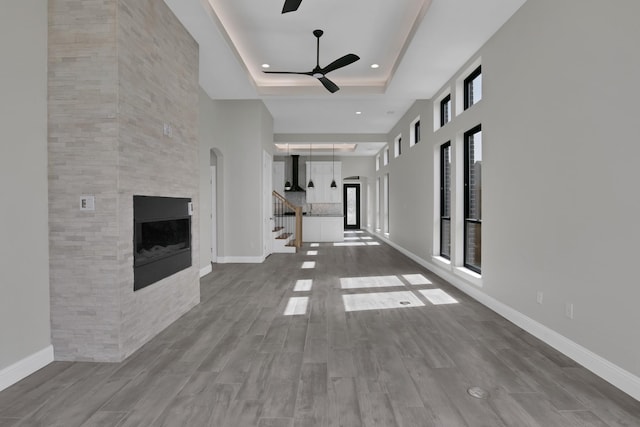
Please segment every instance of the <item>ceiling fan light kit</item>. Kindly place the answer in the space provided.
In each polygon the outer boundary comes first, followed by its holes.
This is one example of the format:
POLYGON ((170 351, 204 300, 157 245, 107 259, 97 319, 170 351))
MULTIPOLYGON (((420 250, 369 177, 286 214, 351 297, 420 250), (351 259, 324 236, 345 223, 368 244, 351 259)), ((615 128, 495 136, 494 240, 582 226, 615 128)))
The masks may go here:
POLYGON ((359 56, 352 53, 342 56, 325 67, 320 67, 319 61, 320 38, 323 34, 323 30, 317 29, 313 31, 313 35, 317 38, 317 52, 316 56, 317 60, 316 65, 311 71, 307 72, 283 71, 263 71, 263 73, 270 74, 286 74, 307 75, 318 79, 321 83, 329 92, 334 93, 340 89, 335 83, 326 77, 328 73, 351 64, 359 60, 359 56))

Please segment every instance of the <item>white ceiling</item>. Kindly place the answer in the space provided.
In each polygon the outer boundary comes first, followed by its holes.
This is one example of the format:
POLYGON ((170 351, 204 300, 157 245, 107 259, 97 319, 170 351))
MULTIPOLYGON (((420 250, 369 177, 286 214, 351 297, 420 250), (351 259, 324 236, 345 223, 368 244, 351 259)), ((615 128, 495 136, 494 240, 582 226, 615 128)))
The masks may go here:
POLYGON ((303 0, 297 11, 281 15, 284 0, 164 0, 200 46, 200 84, 212 99, 262 99, 274 118, 275 141, 324 143, 358 142, 359 147, 354 154, 371 155, 381 146, 379 134, 387 134, 416 99, 430 99, 453 75, 512 15, 527 0, 303 0), (316 64, 316 39, 312 33, 317 28, 326 32, 320 39, 320 67, 350 52, 361 57, 359 61, 326 75, 341 88, 332 95, 315 78, 308 76, 263 74, 261 64, 268 63, 273 71, 310 71, 316 64), (373 144, 367 152, 362 148, 368 143, 373 144), (369 67, 374 63, 381 65, 376 70, 369 67), (372 135, 363 139, 362 134, 372 135))

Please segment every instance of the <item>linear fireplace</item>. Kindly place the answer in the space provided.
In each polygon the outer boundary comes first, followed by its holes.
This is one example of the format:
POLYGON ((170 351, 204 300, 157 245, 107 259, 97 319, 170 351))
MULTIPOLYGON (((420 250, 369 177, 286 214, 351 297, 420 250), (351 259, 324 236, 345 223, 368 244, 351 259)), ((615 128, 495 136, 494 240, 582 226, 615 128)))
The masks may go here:
POLYGON ((189 211, 190 198, 179 198, 143 196, 133 196, 134 210, 134 292, 191 266, 191 217, 189 211))

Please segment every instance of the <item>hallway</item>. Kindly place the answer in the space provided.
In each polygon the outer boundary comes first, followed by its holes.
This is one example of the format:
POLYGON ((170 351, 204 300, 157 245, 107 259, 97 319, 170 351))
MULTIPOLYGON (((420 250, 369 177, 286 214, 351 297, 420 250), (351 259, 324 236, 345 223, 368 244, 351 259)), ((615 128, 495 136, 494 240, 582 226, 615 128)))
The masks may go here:
POLYGON ((572 426, 640 426, 640 404, 567 358, 473 300, 365 231, 347 231, 343 244, 307 244, 296 254, 273 254, 262 264, 218 264, 201 281, 201 303, 120 364, 56 362, 0 393, 0 427, 15 426, 177 426, 248 427, 377 426, 392 427, 437 426, 453 427, 572 426), (477 386, 489 393, 486 399, 473 398, 467 390, 477 386))

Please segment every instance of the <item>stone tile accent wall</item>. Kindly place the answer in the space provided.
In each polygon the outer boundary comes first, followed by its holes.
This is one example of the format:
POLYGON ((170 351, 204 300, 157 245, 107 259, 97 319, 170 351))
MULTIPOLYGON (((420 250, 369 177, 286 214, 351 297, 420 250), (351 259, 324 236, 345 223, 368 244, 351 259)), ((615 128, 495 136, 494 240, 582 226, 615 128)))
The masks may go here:
POLYGON ((137 292, 133 292, 133 194, 192 198, 196 207, 198 202, 197 126, 198 102, 198 46, 161 0, 49 0, 49 159, 50 255, 52 338, 56 360, 120 361, 199 302, 198 255, 198 217, 192 218, 193 266, 137 292), (95 195, 96 211, 79 211, 80 195, 95 195), (171 137, 163 135, 163 123, 171 125, 171 137))

